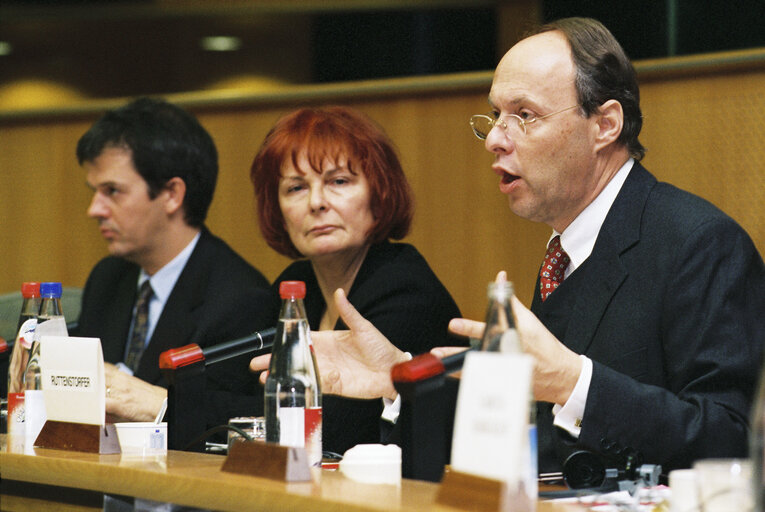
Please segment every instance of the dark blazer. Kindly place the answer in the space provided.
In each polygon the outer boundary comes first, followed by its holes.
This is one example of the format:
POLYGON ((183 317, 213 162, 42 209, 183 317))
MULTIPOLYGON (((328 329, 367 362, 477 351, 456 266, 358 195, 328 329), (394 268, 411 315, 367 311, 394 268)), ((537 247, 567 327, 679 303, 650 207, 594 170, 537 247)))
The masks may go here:
MULTIPOLYGON (((203 229, 199 240, 166 303, 147 347, 142 356, 135 376, 154 385, 167 386, 158 366, 159 355, 166 350, 192 343, 205 347, 242 336, 273 325, 273 300, 265 277, 231 249, 225 242, 203 229)), ((79 325, 72 335, 101 338, 105 362, 116 363, 123 360, 133 309, 137 294, 138 266, 121 258, 107 256, 94 267, 84 287, 79 325)), ((225 423, 230 416, 252 415, 258 406, 262 407, 262 392, 256 393, 257 381, 248 369, 249 358, 245 357, 208 367, 207 372, 208 402, 205 406, 209 425, 225 423)))
POLYGON ((689 466, 698 458, 746 456, 749 417, 755 385, 762 360, 765 337, 765 272, 762 259, 748 235, 730 218, 708 202, 656 179, 636 162, 607 216, 589 258, 567 278, 543 304, 536 293, 531 309, 566 346, 593 359, 593 373, 578 442, 552 425, 551 404, 538 404, 539 471, 555 471, 572 450, 587 449, 620 461, 631 453, 644 462, 662 464, 664 471, 689 466))
MULTIPOLYGON (((460 315, 460 311, 448 292, 417 250, 412 245, 387 242, 371 246, 348 294, 348 299, 358 311, 400 349, 416 355, 437 346, 454 345, 460 342, 447 338, 448 321, 460 315)), ((359 400, 323 395, 323 449, 341 454, 358 443, 377 443, 381 441, 380 420, 382 400, 359 400)), ((326 304, 309 261, 297 261, 289 266, 275 281, 273 289, 278 290, 279 282, 287 280, 306 281, 305 307, 311 329, 318 329, 326 304)), ((338 320, 335 330, 347 329, 342 320, 338 320)))

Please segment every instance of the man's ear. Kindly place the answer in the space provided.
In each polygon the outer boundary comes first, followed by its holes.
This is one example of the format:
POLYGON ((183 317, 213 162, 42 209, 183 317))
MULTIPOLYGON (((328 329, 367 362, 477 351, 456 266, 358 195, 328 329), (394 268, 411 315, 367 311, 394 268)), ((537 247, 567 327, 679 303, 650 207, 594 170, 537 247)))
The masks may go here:
POLYGON ((598 151, 615 142, 619 137, 622 131, 624 120, 622 106, 618 101, 613 99, 607 101, 601 105, 598 113, 596 114, 598 131, 595 137, 595 150, 598 151))
POLYGON ((169 216, 182 209, 186 191, 186 185, 183 179, 179 177, 174 177, 167 181, 161 193, 165 199, 165 210, 169 216))

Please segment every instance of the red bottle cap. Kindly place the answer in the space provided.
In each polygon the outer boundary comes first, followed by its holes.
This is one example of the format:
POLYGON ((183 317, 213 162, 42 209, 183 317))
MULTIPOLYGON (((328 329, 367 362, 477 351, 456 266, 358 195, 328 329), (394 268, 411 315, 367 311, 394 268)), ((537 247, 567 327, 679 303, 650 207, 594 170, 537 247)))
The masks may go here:
POLYGON ((21 287, 22 298, 27 298, 40 297, 40 282, 24 282, 21 287))
POLYGON ((299 299, 305 299, 306 289, 305 282, 301 281, 284 281, 280 283, 280 295, 282 299, 294 298, 299 299))

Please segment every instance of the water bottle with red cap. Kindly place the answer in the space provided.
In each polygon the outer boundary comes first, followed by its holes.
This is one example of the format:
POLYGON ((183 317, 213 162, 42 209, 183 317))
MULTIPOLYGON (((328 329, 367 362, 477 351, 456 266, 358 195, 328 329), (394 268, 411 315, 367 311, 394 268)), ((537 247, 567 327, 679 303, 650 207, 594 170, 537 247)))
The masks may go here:
POLYGON ((305 447, 310 465, 320 466, 322 453, 322 413, 320 381, 303 301, 306 292, 305 283, 301 281, 284 281, 279 285, 282 304, 272 351, 268 377, 265 386, 266 441, 292 447, 305 447))
POLYGON ((40 287, 40 282, 24 282, 21 287, 22 299, 22 305, 18 323, 15 341, 9 361, 8 378, 8 431, 12 434, 23 434, 24 410, 24 373, 30 356, 41 302, 40 287))

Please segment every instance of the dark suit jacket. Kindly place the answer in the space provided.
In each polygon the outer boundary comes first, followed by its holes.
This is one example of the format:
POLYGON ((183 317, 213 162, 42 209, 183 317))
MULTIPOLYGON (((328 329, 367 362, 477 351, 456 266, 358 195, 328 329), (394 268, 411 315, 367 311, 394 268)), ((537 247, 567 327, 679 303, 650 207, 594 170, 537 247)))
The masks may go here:
MULTIPOLYGON (((199 240, 169 297, 134 376, 155 385, 167 386, 158 366, 159 355, 166 350, 192 343, 205 347, 242 336, 273 325, 273 300, 266 279, 220 239, 203 229, 199 240)), ((94 267, 84 288, 79 326, 71 335, 101 338, 105 362, 116 363, 123 360, 134 305, 137 295, 138 266, 121 258, 107 256, 94 267)), ((257 385, 255 377, 248 370, 249 357, 240 358, 208 367, 207 372, 208 403, 204 404, 209 426, 224 423, 232 416, 253 414, 256 408, 262 408, 262 391, 256 394, 257 385)))
POLYGON ((552 425, 551 404, 538 404, 539 471, 555 471, 573 449, 587 449, 618 460, 632 453, 646 462, 662 464, 665 471, 688 466, 698 458, 746 456, 749 417, 755 385, 762 360, 765 337, 765 272, 762 259, 747 234, 731 219, 708 202, 657 180, 636 162, 608 214, 589 258, 542 304, 537 292, 531 309, 557 337, 571 349, 593 359, 593 373, 578 443, 552 425))
MULTIPOLYGON (((460 311, 448 292, 417 250, 412 245, 384 243, 371 246, 347 297, 357 310, 399 348, 414 355, 425 352, 436 346, 455 345, 458 341, 447 339, 448 321, 460 315, 460 311)), ((378 443, 381 439, 380 426, 381 400, 356 400, 335 396, 323 395, 323 450, 342 453, 359 443, 378 443)), ((310 262, 299 261, 290 265, 275 281, 274 289, 278 290, 279 282, 287 280, 300 280, 306 282, 306 311, 311 329, 317 329, 326 306, 310 262)), ((335 326, 336 330, 348 329, 340 319, 335 326)))

